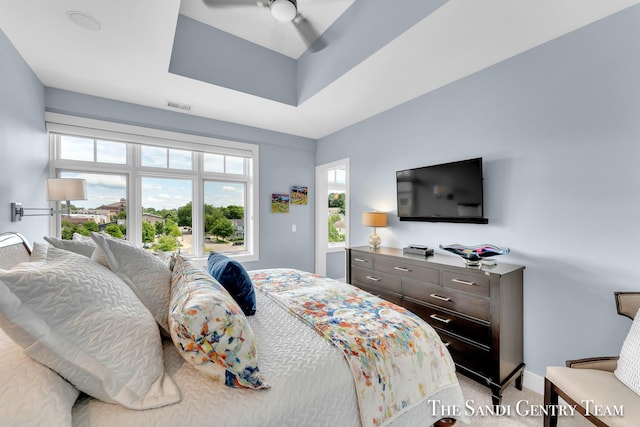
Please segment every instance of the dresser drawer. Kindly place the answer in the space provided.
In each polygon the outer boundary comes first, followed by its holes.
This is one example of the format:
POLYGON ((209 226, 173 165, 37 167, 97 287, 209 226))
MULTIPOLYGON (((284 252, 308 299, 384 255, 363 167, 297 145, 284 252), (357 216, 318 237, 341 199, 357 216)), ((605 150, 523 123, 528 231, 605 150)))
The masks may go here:
POLYGON ((441 339, 449 351, 455 363, 483 376, 489 376, 488 368, 490 367, 490 354, 489 349, 471 344, 457 338, 444 332, 439 332, 441 339))
POLYGON ((443 286, 486 297, 490 296, 489 279, 486 277, 474 275, 470 275, 458 273, 454 273, 449 271, 443 271, 443 286))
POLYGON ((375 270, 411 279, 423 281, 435 284, 440 284, 440 274, 439 270, 425 267, 417 266, 411 264, 378 258, 376 261, 375 270))
POLYGON ((490 328, 487 324, 476 322, 449 312, 439 310, 438 308, 423 304, 406 296, 403 301, 403 306, 422 318, 435 328, 444 330, 450 332, 481 344, 489 346, 491 342, 490 328))
POLYGON ((408 279, 403 280, 403 295, 410 297, 457 312, 472 317, 489 322, 489 311, 490 301, 487 297, 482 297, 460 292, 456 290, 433 285, 408 279))
POLYGON ((356 286, 374 295, 391 302, 397 305, 402 306, 402 296, 398 294, 391 292, 386 291, 375 287, 376 286, 369 286, 366 284, 359 284, 356 286))
POLYGON ((371 254, 362 253, 358 252, 352 252, 350 262, 353 267, 373 269, 374 260, 374 256, 371 254))
POLYGON ((373 287, 384 290, 387 290, 400 295, 402 291, 401 281, 402 281, 401 277, 382 274, 378 271, 374 271, 357 268, 352 268, 352 279, 353 283, 358 285, 362 284, 368 287, 373 287))

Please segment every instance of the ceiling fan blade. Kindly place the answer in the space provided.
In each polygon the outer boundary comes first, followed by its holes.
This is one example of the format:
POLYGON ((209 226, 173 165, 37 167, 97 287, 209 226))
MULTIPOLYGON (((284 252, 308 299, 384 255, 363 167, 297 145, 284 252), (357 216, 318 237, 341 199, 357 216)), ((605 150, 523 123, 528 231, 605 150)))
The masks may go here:
POLYGON ((297 30, 309 48, 313 52, 317 52, 325 48, 327 45, 326 41, 320 36, 309 21, 300 14, 298 14, 292 21, 297 30))
POLYGON ((246 6, 256 6, 269 7, 269 1, 247 0, 203 0, 204 4, 209 7, 223 7, 246 6))

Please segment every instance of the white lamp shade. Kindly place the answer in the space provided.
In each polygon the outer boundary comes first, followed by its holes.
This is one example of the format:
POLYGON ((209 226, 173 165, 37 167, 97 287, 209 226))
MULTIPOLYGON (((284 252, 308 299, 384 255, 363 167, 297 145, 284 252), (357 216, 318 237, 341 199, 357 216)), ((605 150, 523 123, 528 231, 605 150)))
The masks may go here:
POLYGON ((87 200, 86 191, 86 182, 84 179, 66 178, 54 178, 52 179, 48 179, 46 183, 47 195, 47 200, 51 201, 87 200))
POLYGON ((284 22, 288 22, 293 20, 297 14, 297 9, 295 1, 287 0, 274 0, 271 4, 270 8, 272 16, 278 20, 284 22))

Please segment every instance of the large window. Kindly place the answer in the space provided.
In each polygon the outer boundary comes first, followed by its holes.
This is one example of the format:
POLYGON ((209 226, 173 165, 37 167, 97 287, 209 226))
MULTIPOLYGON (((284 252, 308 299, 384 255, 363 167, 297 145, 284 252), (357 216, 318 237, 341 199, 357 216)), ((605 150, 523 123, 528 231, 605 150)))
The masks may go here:
MULTIPOLYGON (((257 146, 140 128, 133 134, 130 126, 97 122, 101 125, 96 129, 70 124, 48 123, 51 141, 51 172, 53 176, 83 178, 87 180, 87 200, 73 201, 70 215, 62 214, 53 224, 53 233, 69 239, 76 233, 85 235, 98 230, 130 240, 151 250, 164 251, 177 251, 198 257, 205 257, 209 251, 226 252, 245 260, 256 260, 258 255, 257 212, 257 146), (119 131, 105 131, 104 127, 114 128, 119 131)), ((84 119, 69 118, 72 122, 84 119)))

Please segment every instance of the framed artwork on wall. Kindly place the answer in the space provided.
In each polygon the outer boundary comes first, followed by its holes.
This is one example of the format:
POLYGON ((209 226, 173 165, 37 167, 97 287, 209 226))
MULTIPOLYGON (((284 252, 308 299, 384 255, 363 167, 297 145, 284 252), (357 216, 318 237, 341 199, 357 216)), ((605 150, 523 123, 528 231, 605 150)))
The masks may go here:
POLYGON ((291 186, 291 205, 308 205, 308 187, 304 186, 291 186))
POLYGON ((272 213, 289 213, 289 204, 290 196, 289 194, 273 193, 271 199, 272 207, 271 209, 272 213))

